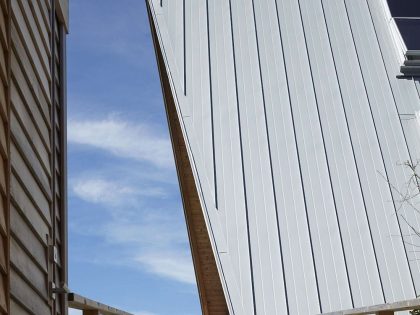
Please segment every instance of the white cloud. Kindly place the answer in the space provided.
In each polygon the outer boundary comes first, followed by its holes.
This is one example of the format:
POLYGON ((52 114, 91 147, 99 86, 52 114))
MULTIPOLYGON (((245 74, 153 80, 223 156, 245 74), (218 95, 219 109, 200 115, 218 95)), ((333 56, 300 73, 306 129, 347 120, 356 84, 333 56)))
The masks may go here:
POLYGON ((68 130, 68 141, 78 144, 91 146, 100 149, 105 150, 117 156, 132 159, 139 161, 146 161, 158 167, 171 168, 174 166, 173 157, 170 141, 168 137, 157 134, 148 124, 133 124, 112 118, 101 120, 69 121, 68 130))
POLYGON ((113 181, 97 178, 92 179, 78 179, 73 182, 72 189, 76 196, 86 201, 93 203, 97 203, 109 205, 117 205, 125 203, 135 203, 134 199, 139 196, 156 197, 165 197, 163 189, 151 187, 153 188, 136 189, 128 185, 126 185, 113 181))
POLYGON ((108 242, 114 244, 128 248, 129 255, 129 264, 153 274, 166 278, 189 284, 195 284, 195 278, 191 255, 189 250, 185 228, 182 222, 176 219, 168 213, 160 213, 150 217, 142 217, 142 222, 133 222, 126 220, 118 219, 107 225, 102 232, 108 242))
POLYGON ((182 282, 190 284, 195 284, 196 282, 193 267, 190 256, 186 253, 184 254, 172 252, 155 252, 147 254, 141 255, 136 258, 136 260, 145 266, 149 272, 153 273, 157 275, 176 280, 182 282))
MULTIPOLYGON (((108 263, 123 264, 165 278, 188 284, 195 284, 195 276, 187 239, 187 235, 181 209, 173 206, 167 208, 160 206, 154 208, 149 206, 141 205, 137 199, 141 197, 133 187, 101 179, 74 180, 73 192, 80 198, 92 203, 98 203, 105 206, 100 211, 105 210, 111 218, 104 223, 97 224, 94 229, 82 228, 78 224, 77 231, 101 237, 112 251, 106 253, 108 263)), ((160 191, 151 193, 150 200, 159 195, 160 191)), ((99 258, 101 264, 105 261, 99 258)), ((97 263, 94 259, 91 263, 97 263)))
POLYGON ((69 315, 82 315, 82 311, 74 309, 69 308, 69 315))
MULTIPOLYGON (((188 284, 195 284, 195 278, 183 215, 179 198, 170 199, 172 193, 178 195, 179 191, 177 186, 155 178, 144 177, 131 169, 120 172, 126 165, 132 167, 134 162, 146 162, 157 167, 156 169, 137 163, 133 165, 143 174, 142 168, 154 173, 173 173, 173 157, 170 142, 167 138, 158 134, 147 124, 134 125, 111 117, 103 120, 71 120, 68 127, 68 138, 71 143, 93 147, 123 158, 129 159, 107 169, 81 174, 70 181, 71 190, 75 196, 87 202, 100 205, 100 211, 105 211, 109 217, 106 222, 98 222, 94 229, 81 228, 78 223, 77 233, 85 233, 100 237, 108 249, 106 263, 126 265, 168 279, 188 284)), ((94 253, 97 258, 101 253, 94 253)), ((148 315, 147 311, 139 314, 148 315)), ((98 259, 102 265, 104 260, 98 259)), ((91 263, 97 263, 95 258, 91 263)))

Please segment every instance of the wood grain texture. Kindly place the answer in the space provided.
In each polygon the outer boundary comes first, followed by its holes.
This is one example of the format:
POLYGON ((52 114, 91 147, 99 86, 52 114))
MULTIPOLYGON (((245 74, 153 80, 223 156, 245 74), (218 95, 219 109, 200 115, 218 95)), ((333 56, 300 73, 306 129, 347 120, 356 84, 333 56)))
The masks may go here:
POLYGON ((11 22, 10 5, 9 1, 0 1, 0 69, 0 133, 0 314, 10 314, 10 232, 10 205, 8 180, 9 176, 9 138, 10 130, 9 126, 10 108, 10 63, 11 59, 10 42, 10 28, 11 22))
MULTIPOLYGON (((51 290, 52 282, 59 288, 67 280, 64 273, 67 267, 67 258, 62 256, 66 249, 66 219, 64 212, 66 204, 61 202, 65 187, 62 182, 64 164, 62 155, 64 143, 61 133, 66 129, 61 125, 64 120, 60 115, 65 99, 60 82, 65 70, 62 50, 65 40, 57 30, 63 27, 59 19, 55 0, 11 0, 12 17, 10 55, 11 83, 8 88, 10 94, 9 135, 6 139, 10 144, 10 176, 4 181, 0 175, 0 187, 10 187, 10 218, 12 239, 11 243, 12 299, 13 314, 55 314, 67 314, 64 295, 56 295, 54 300, 51 290), (52 259, 54 249, 58 254, 57 262, 52 259)), ((0 129, 0 141, 4 138, 0 129)), ((5 150, 0 144, 0 153, 5 150)))

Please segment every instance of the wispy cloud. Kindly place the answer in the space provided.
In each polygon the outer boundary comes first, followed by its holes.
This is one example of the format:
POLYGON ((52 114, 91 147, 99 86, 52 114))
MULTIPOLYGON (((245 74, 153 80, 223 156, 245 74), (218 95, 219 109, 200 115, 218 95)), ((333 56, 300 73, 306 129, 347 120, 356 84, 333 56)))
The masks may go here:
POLYGON ((165 277, 177 280, 178 281, 190 284, 195 284, 196 282, 192 267, 191 258, 186 252, 182 253, 176 252, 163 252, 155 251, 155 252, 142 255, 136 257, 136 260, 145 266, 149 272, 165 277))
MULTIPOLYGON (((166 207, 160 200, 163 193, 159 190, 152 189, 139 193, 135 186, 125 185, 113 181, 102 179, 86 179, 71 180, 71 190, 78 198, 88 203, 100 207, 88 207, 93 211, 98 208, 102 216, 106 214, 109 218, 102 222, 97 222, 94 229, 77 225, 78 232, 98 236, 111 248, 113 253, 107 252, 107 262, 113 264, 122 264, 168 279, 188 284, 195 284, 194 271, 187 239, 186 230, 179 201, 169 200, 166 207), (145 193, 149 195, 144 199, 145 193)), ((95 263, 98 261, 93 259, 90 263, 95 263)), ((105 260, 99 259, 101 265, 105 260)))
POLYGON ((72 189, 76 196, 88 202, 102 204, 119 205, 130 202, 135 202, 135 199, 140 196, 153 197, 165 197, 165 192, 160 188, 156 187, 139 189, 126 185, 120 183, 99 178, 90 178, 86 179, 79 179, 75 181, 72 186, 72 189))
POLYGON ((158 167, 170 168, 174 168, 173 156, 170 142, 167 136, 158 134, 152 127, 144 123, 134 124, 120 120, 111 117, 103 120, 86 120, 80 121, 70 120, 68 128, 68 141, 77 144, 90 146, 107 151, 116 156, 132 159, 139 161, 146 161, 158 167))
POLYGON ((138 222, 134 222, 130 220, 118 218, 104 227, 103 234, 108 242, 119 246, 123 246, 128 249, 129 254, 126 262, 136 267, 158 276, 188 284, 195 284, 195 276, 191 256, 186 238, 185 225, 172 212, 159 210, 153 212, 149 215, 141 215, 138 222))
MULTIPOLYGON (((119 172, 113 166, 106 171, 101 169, 78 175, 70 180, 71 193, 78 199, 90 204, 91 211, 101 211, 101 217, 108 216, 101 222, 97 222, 94 229, 89 228, 79 228, 80 233, 95 234, 113 249, 113 253, 107 253, 107 262, 127 265, 158 276, 187 284, 195 284, 195 278, 180 201, 178 195, 179 191, 177 186, 139 175, 139 171, 119 172)), ((174 173, 172 152, 168 137, 161 135, 148 124, 135 124, 111 116, 101 120, 70 120, 68 138, 71 143, 110 153, 117 159, 119 167, 125 165, 134 169, 154 166, 155 173, 174 173)))

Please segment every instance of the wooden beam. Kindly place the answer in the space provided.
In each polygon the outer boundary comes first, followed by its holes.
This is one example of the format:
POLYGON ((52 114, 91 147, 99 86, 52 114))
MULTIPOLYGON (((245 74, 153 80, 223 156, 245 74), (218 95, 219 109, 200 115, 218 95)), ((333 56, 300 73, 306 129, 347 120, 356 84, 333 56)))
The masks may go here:
POLYGON ((391 303, 364 307, 355 309, 333 312, 322 315, 366 315, 370 314, 383 315, 392 315, 396 312, 409 310, 420 309, 420 298, 408 300, 391 303))
POLYGON ((56 0, 55 3, 55 4, 57 15, 60 21, 65 27, 67 34, 69 30, 69 1, 67 0, 56 0))
POLYGON ((87 298, 74 293, 68 293, 68 306, 71 308, 81 310, 83 311, 83 315, 134 315, 129 313, 115 308, 93 300, 87 298))

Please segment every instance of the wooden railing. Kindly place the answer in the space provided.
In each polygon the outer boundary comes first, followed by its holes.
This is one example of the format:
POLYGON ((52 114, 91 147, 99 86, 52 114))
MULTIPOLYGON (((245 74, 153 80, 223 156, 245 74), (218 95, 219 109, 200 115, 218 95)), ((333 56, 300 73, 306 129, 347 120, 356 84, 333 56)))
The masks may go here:
POLYGON ((134 315, 121 310, 120 310, 98 302, 89 299, 74 293, 70 293, 66 296, 68 296, 68 304, 70 308, 81 310, 83 311, 83 315, 134 315))
POLYGON ((410 310, 420 309, 420 299, 412 299, 414 300, 409 300, 398 302, 378 305, 360 308, 349 310, 340 311, 321 314, 324 315, 366 315, 370 314, 381 315, 393 315, 397 312, 410 310))

